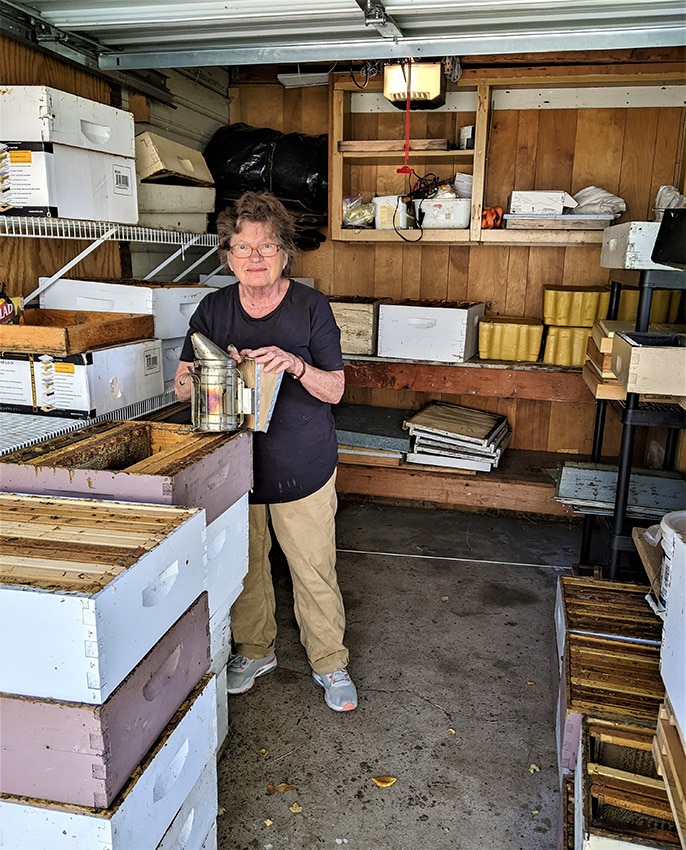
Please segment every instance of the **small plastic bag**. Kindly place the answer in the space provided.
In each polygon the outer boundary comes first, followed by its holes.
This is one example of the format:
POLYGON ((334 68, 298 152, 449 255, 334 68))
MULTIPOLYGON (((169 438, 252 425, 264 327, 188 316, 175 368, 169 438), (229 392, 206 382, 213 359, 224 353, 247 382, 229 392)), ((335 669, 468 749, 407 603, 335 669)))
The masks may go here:
POLYGON ((373 224, 375 217, 375 205, 372 203, 364 203, 362 194, 358 194, 353 196, 347 196, 343 198, 342 207, 342 222, 344 227, 365 227, 373 224))

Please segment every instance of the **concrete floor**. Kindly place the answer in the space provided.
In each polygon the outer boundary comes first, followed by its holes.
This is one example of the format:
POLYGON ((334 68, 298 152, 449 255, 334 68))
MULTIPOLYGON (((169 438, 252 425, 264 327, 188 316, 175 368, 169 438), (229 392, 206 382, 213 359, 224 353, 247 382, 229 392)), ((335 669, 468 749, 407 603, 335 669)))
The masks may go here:
POLYGON ((552 680, 556 578, 578 560, 580 527, 577 523, 343 502, 338 513, 339 579, 349 619, 346 639, 351 655, 349 668, 359 692, 359 708, 341 716, 326 708, 320 688, 313 682, 293 617, 290 578, 277 558, 274 569, 278 609, 277 670, 259 680, 248 694, 229 698, 230 732, 219 763, 218 850, 309 850, 344 847, 348 850, 552 850, 556 846, 559 809, 552 680), (371 777, 396 776, 392 787, 376 787, 371 777), (270 794, 281 783, 296 787, 270 794))

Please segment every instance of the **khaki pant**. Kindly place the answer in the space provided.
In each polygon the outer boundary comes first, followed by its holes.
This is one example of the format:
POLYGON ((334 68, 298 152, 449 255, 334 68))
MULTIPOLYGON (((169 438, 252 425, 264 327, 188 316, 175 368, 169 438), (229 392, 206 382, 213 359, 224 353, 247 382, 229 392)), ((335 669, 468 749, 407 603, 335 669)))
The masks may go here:
POLYGON ((347 666, 349 653, 343 644, 345 613, 336 575, 335 520, 337 501, 334 473, 328 482, 312 495, 296 501, 266 505, 251 505, 249 511, 249 569, 244 581, 244 589, 231 608, 231 626, 237 654, 250 658, 262 658, 274 651, 277 628, 275 616, 276 605, 269 558, 271 543, 268 521, 270 516, 276 537, 287 559, 293 583, 295 617, 300 628, 300 637, 313 670, 322 675, 347 666))

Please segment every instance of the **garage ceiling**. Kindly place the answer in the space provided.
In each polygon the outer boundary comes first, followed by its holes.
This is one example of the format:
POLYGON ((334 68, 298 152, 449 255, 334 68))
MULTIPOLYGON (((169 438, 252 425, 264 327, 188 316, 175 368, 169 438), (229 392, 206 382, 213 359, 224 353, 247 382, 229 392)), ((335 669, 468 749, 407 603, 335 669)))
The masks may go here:
POLYGON ((104 71, 293 63, 317 63, 412 58, 684 46, 686 20, 684 0, 244 0, 230 3, 223 0, 167 0, 160 2, 112 2, 108 0, 33 0, 29 3, 0 1, 0 24, 5 33, 26 39, 66 56, 87 55, 104 71))

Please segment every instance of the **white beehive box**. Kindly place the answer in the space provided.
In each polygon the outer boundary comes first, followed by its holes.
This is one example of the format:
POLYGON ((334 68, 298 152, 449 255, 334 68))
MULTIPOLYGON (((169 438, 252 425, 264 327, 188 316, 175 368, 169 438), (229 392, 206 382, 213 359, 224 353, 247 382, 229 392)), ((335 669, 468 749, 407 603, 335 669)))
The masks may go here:
POLYGON ((101 220, 136 224, 138 215, 134 150, 134 121, 132 113, 45 86, 4 86, 0 99, 0 140, 9 146, 9 195, 13 215, 48 215, 71 218, 101 220))
MULTIPOLYGON (((202 850, 203 844, 216 822, 217 810, 217 773, 216 758, 211 758, 202 771, 199 779, 188 796, 155 850, 202 850)), ((217 692, 220 688, 220 684, 217 680, 217 692)))
POLYGON ((672 267, 655 263, 650 259, 661 222, 632 221, 605 228, 602 241, 600 264, 603 268, 620 269, 653 270, 675 271, 672 267))
POLYGON ((111 808, 99 810, 72 805, 68 806, 21 797, 4 796, 0 801, 3 847, 25 850, 73 850, 77 848, 92 850, 140 850, 157 847, 187 798, 198 782, 209 761, 214 758, 216 746, 216 680, 214 676, 206 676, 183 704, 144 762, 139 766, 111 808))
POLYGON ((686 334, 634 333, 621 332, 614 335, 612 342, 611 368, 620 383, 631 393, 643 393, 657 395, 686 395, 686 334))
POLYGON ((0 411, 41 414, 77 418, 90 418, 115 411, 160 395, 164 392, 161 342, 158 338, 139 341, 67 356, 53 356, 41 352, 6 354, 0 358, 0 411))
POLYGON ((216 192, 215 187, 191 186, 182 186, 170 184, 142 182, 138 181, 138 205, 139 213, 157 213, 161 214, 178 213, 209 213, 214 211, 216 192))
POLYGON ((446 303, 436 307, 437 302, 406 302, 401 304, 380 304, 379 309, 379 319, 377 356, 399 359, 422 360, 457 363, 465 361, 476 355, 478 348, 478 322, 484 314, 485 303, 446 303))
POLYGON ((209 596, 209 614, 211 618, 224 606, 235 589, 241 587, 248 568, 248 495, 245 494, 207 526, 207 588, 209 596))
POLYGON ((0 666, 0 692, 101 705, 205 589, 205 515, 203 510, 94 500, 0 494, 0 506, 8 552, 14 535, 21 535, 23 546, 3 559, 0 575, 0 644, 3 648, 3 660, 0 666))
MULTIPOLYGON (((154 315, 154 335, 162 340, 184 337, 188 331, 189 320, 201 300, 217 287, 137 280, 123 281, 96 281, 60 278, 40 293, 40 306, 55 309, 69 309, 89 311, 130 312, 154 315), (136 305, 135 310, 125 305, 136 305)), ((43 286, 48 279, 41 277, 38 285, 43 286)))

